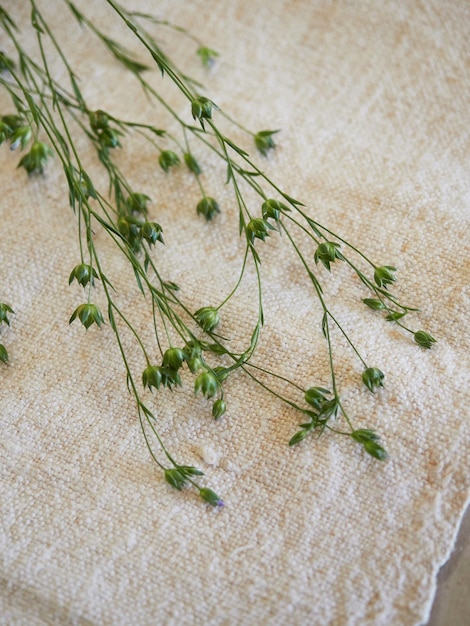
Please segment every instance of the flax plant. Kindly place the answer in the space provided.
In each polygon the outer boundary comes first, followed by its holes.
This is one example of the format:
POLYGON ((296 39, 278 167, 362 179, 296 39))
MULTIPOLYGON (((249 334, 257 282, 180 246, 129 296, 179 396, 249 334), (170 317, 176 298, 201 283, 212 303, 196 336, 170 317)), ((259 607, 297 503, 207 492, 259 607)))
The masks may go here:
MULTIPOLYGON (((218 507, 224 503, 215 492, 201 484, 201 470, 177 461, 160 436, 155 393, 163 400, 164 389, 175 390, 183 384, 182 372, 189 371, 194 378, 194 392, 210 401, 213 419, 220 420, 226 411, 225 383, 237 370, 300 415, 301 424, 288 443, 296 446, 312 433, 330 432, 348 438, 377 460, 384 460, 388 455, 373 428, 356 428, 347 412, 337 380, 333 328, 343 336, 358 361, 357 380, 374 394, 384 385, 385 373, 366 360, 329 304, 323 285, 338 264, 346 264, 352 275, 359 277, 364 289, 364 308, 382 314, 386 322, 395 324, 423 348, 430 348, 435 340, 425 331, 413 329, 406 321, 409 312, 417 310, 400 302, 391 289, 396 280, 396 268, 388 264, 377 264, 346 239, 318 222, 302 202, 293 198, 262 170, 257 159, 225 133, 222 122, 241 129, 262 160, 274 149, 277 130, 249 131, 201 93, 204 89, 168 56, 154 33, 165 29, 191 40, 203 65, 209 67, 219 55, 196 37, 182 28, 146 14, 131 12, 113 0, 103 0, 134 37, 138 53, 130 52, 120 41, 110 38, 102 27, 68 0, 62 0, 79 26, 91 32, 120 65, 133 76, 149 100, 159 107, 161 118, 178 125, 179 135, 171 134, 167 129, 117 117, 113 112, 90 108, 80 86, 79 74, 63 52, 60 41, 44 17, 37 0, 30 0, 32 29, 38 46, 33 54, 21 44, 15 17, 0 7, 0 21, 10 52, 0 54, 0 84, 10 97, 13 111, 5 112, 0 121, 0 141, 23 153, 18 164, 29 175, 41 174, 52 158, 62 167, 70 205, 77 221, 77 262, 68 280, 82 289, 83 301, 71 314, 69 323, 78 322, 88 329, 95 325, 114 337, 121 354, 129 392, 133 395, 144 440, 154 461, 172 488, 194 487, 203 501, 218 507), (222 162, 238 215, 238 234, 243 242, 240 273, 234 277, 233 288, 221 299, 193 311, 176 283, 163 274, 153 248, 167 244, 161 225, 152 218, 150 210, 151 190, 135 189, 117 163, 116 150, 141 137, 156 151, 159 165, 169 177, 175 168, 186 166, 194 177, 194 214, 218 227, 217 216, 224 208, 205 186, 201 159, 209 152, 222 162), (255 358, 264 321, 264 297, 261 265, 262 249, 272 236, 282 237, 283 244, 291 247, 305 275, 306 284, 321 308, 320 325, 328 350, 329 381, 313 386, 289 379, 258 364, 255 358), (132 320, 132 312, 123 307, 97 243, 96 232, 105 233, 118 254, 130 265, 143 300, 148 304, 153 333, 153 344, 145 343, 132 320), (248 273, 256 277, 256 317, 243 349, 236 349, 217 331, 227 303, 236 297, 248 273), (108 190, 99 190, 94 173, 77 147, 77 134, 85 134, 108 178, 108 190), (169 103, 168 91, 178 92, 187 103, 187 117, 181 117, 169 103), (154 69, 162 74, 161 90, 154 88, 145 76, 154 69), (58 83, 51 68, 60 60, 67 79, 58 83), (97 289, 107 304, 103 310, 95 303, 97 289), (140 373, 131 365, 137 353, 141 363, 140 373), (290 391, 285 395, 277 389, 279 380, 290 391), (123 337, 129 335, 133 338, 132 350, 123 337)), ((10 305, 0 304, 0 323, 9 324, 10 305)), ((0 344, 0 359, 6 364, 9 354, 0 344)))

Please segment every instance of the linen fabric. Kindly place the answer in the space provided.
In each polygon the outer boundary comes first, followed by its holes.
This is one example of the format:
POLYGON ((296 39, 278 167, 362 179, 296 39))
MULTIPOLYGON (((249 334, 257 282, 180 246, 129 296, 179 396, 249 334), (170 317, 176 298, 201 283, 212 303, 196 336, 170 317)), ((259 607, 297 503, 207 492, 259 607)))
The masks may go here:
MULTIPOLYGON (((232 625, 419 625, 426 621, 435 591, 437 571, 450 554, 469 495, 468 359, 470 172, 470 83, 469 4, 463 1, 381 2, 250 0, 173 2, 136 0, 125 5, 183 26, 220 55, 211 69, 203 69, 195 53, 198 44, 161 25, 148 26, 181 68, 206 86, 202 92, 251 131, 274 129, 277 147, 265 158, 256 153, 252 138, 214 111, 214 119, 285 192, 303 202, 307 214, 356 246, 377 264, 398 267, 394 291, 406 305, 420 308, 406 317, 413 330, 424 329, 438 340, 429 352, 416 346, 410 334, 363 306, 368 293, 344 262, 317 269, 329 305, 368 363, 385 371, 384 388, 373 395, 360 382, 363 367, 338 329, 331 331, 343 404, 356 428, 375 428, 390 456, 386 462, 375 461, 348 438, 325 433, 290 449, 286 444, 299 427, 300 416, 240 373, 226 383, 227 414, 215 422, 209 401, 194 396, 192 375, 185 373, 181 390, 142 394, 157 414, 159 432, 176 460, 204 470, 203 482, 225 499, 223 509, 203 504, 194 490, 173 491, 147 453, 132 397, 127 393, 124 366, 110 326, 86 330, 77 322, 67 324, 72 311, 87 298, 78 284, 68 285, 69 274, 79 260, 76 218, 70 209, 60 161, 55 157, 43 177, 28 177, 6 145, 0 149, 1 186, 0 300, 14 307, 10 328, 2 326, 0 340, 8 349, 11 364, 1 368, 0 624, 17 626, 232 625)), ((162 225, 165 242, 154 251, 164 279, 175 281, 190 309, 217 305, 235 284, 245 249, 238 235, 238 210, 218 157, 192 141, 207 194, 216 198, 222 211, 210 224, 195 212, 200 195, 193 176, 182 166, 163 173, 156 152, 135 135, 122 137, 118 158, 133 187, 151 197, 150 216, 162 225)), ((273 232, 265 242, 255 241, 261 258, 265 319, 256 363, 306 387, 331 387, 326 343, 321 332, 322 312, 313 289, 286 236, 273 232)), ((177 133, 177 124, 142 95, 138 84, 56 0, 37 1, 72 61, 91 110, 101 108, 117 118, 151 123, 177 133)), ((119 302, 145 339, 152 342, 152 320, 126 263, 103 231, 96 229, 96 243, 119 302)), ((257 282, 250 263, 239 296, 222 309, 220 332, 237 346, 247 346, 257 318, 257 282)), ((150 62, 105 2, 77 3, 110 37, 121 38, 145 64, 150 62)), ((3 3, 21 29, 23 45, 35 48, 28 3, 3 3)), ((190 120, 189 105, 168 80, 155 73, 150 79, 183 118, 190 120)), ((106 193, 106 179, 88 140, 76 141, 98 187, 106 193)), ((130 336, 124 336, 133 372, 146 365, 130 336)), ((277 380, 273 388, 302 403, 301 392, 277 380)), ((313 266, 314 243, 299 234, 302 250, 313 266)), ((260 201, 247 192, 250 213, 260 215, 260 201)), ((1 113, 12 113, 8 97, 1 92, 1 113)), ((67 78, 58 58, 52 68, 59 80, 67 78)), ((103 289, 96 287, 96 302, 105 307, 103 289)))

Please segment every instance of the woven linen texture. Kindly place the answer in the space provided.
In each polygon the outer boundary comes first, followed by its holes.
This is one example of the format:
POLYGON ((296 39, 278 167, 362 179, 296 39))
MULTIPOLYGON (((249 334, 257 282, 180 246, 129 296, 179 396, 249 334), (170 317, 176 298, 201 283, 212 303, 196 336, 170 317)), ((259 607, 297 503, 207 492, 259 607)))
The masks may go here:
MULTIPOLYGON (((200 466, 210 484, 227 502, 222 510, 205 507, 194 494, 181 495, 165 484, 146 451, 133 404, 126 391, 124 371, 109 325, 100 331, 66 323, 82 297, 79 286, 67 287, 69 272, 79 261, 75 220, 69 206, 57 158, 43 178, 27 178, 5 145, 0 151, 1 185, 0 299, 12 305, 16 313, 10 329, 0 335, 10 351, 11 366, 1 369, 0 622, 4 626, 230 625, 413 626, 425 621, 432 601, 437 570, 449 555, 469 495, 468 360, 470 169, 470 89, 469 4, 464 1, 382 2, 256 0, 169 2, 134 1, 125 4, 186 26, 221 55, 209 73, 198 66, 193 43, 164 30, 161 38, 183 67, 205 83, 212 100, 252 130, 279 128, 278 147, 267 159, 252 155, 285 191, 305 202, 307 212, 362 249, 378 263, 399 267, 397 291, 405 302, 420 307, 412 322, 439 339, 431 351, 420 350, 407 336, 366 309, 360 300, 367 295, 345 265, 335 264, 326 291, 329 302, 370 363, 386 372, 386 387, 374 396, 358 385, 361 367, 338 333, 335 352, 343 397, 356 426, 377 428, 391 457, 381 465, 347 440, 327 435, 290 450, 286 444, 297 428, 298 417, 240 375, 226 389, 228 412, 218 423, 211 418, 209 403, 193 397, 190 377, 179 392, 158 394, 154 401, 163 437, 178 460, 200 466)), ((198 193, 190 174, 182 168, 166 176, 148 149, 126 138, 121 158, 134 185, 154 199, 149 212, 163 227, 167 244, 156 251, 165 277, 178 283, 193 309, 217 303, 237 277, 241 262, 236 206, 223 182, 226 173, 213 156, 202 157, 206 188, 221 201, 222 212, 211 225, 195 215, 198 193)), ((257 361, 306 386, 329 385, 327 353, 320 327, 321 311, 287 240, 274 235, 257 246, 262 257, 266 321, 257 361)), ((134 81, 70 18, 59 0, 38 2, 78 67, 82 87, 91 104, 119 117, 159 123, 160 110, 150 107, 134 81)), ((105 263, 139 329, 151 336, 151 321, 139 301, 134 279, 101 232, 98 237, 105 263)), ((255 275, 250 271, 239 299, 224 310, 223 331, 238 341, 249 336, 255 319, 255 275)), ((111 36, 126 36, 105 2, 79 2, 111 36)), ((7 0, 5 5, 21 27, 29 21, 28 5, 7 0)), ((184 116, 185 111, 169 80, 153 79, 184 116)), ((237 128, 229 133, 253 151, 250 141, 237 128)), ((83 141, 80 147, 98 173, 92 149, 83 141)), ((11 112, 6 97, 1 95, 1 112, 11 112)))

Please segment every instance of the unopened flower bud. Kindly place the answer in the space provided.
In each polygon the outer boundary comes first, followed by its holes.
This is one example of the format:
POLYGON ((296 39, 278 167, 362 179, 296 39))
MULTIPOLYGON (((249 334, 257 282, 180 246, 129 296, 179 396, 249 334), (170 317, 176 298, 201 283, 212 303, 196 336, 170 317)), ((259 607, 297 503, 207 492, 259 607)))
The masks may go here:
POLYGON ((102 110, 97 110, 89 113, 90 126, 95 133, 99 134, 99 131, 101 131, 108 127, 109 121, 109 117, 107 113, 102 110))
POLYGON ((308 431, 306 430, 300 430, 291 438, 288 445, 291 446, 297 445, 299 443, 304 440, 308 433, 308 431))

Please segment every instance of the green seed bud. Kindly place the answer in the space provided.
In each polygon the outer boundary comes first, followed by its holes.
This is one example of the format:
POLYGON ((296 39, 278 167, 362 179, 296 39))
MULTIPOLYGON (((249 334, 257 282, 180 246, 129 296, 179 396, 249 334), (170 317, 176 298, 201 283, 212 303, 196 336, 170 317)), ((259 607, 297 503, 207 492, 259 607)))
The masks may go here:
POLYGON ((160 367, 156 366, 148 366, 144 371, 142 375, 142 381, 144 388, 147 387, 151 390, 152 387, 159 389, 160 385, 162 382, 162 372, 160 367))
POLYGON ((168 172, 170 168, 176 166, 180 164, 180 160, 177 154, 170 150, 165 150, 160 153, 159 159, 159 163, 162 168, 165 172, 168 172))
POLYGON ((273 135, 280 131, 276 130, 272 131, 268 130, 260 131, 255 135, 254 139, 256 147, 264 156, 267 156, 268 151, 276 147, 273 137, 273 135))
POLYGON ((308 433, 307 430, 303 430, 299 431, 291 438, 289 442, 289 446, 293 446, 299 443, 304 440, 308 433))
POLYGON ((2 344, 0 344, 0 361, 4 363, 5 364, 7 364, 9 359, 8 353, 4 345, 2 344))
POLYGON ((395 267, 391 266, 383 266, 381 267, 377 267, 374 272, 374 279, 376 283, 379 287, 385 287, 390 284, 396 281, 396 278, 393 273, 397 271, 395 267))
POLYGON ((193 119, 198 119, 203 125, 203 119, 212 119, 212 111, 214 104, 212 101, 205 97, 199 96, 192 101, 191 106, 191 110, 193 119))
POLYGON ((176 372, 183 364, 186 358, 184 351, 180 348, 170 348, 163 354, 163 367, 168 368, 176 372))
POLYGON ((10 150, 16 150, 19 146, 22 151, 27 145, 32 137, 32 131, 30 126, 25 125, 15 128, 11 136, 11 141, 10 150))
POLYGON ((163 239, 162 230, 161 226, 155 222, 145 222, 142 226, 141 231, 142 237, 148 242, 150 246, 155 245, 157 241, 164 243, 163 239))
POLYGON ((89 303, 78 306, 73 313, 69 321, 69 324, 73 322, 77 317, 85 327, 87 330, 94 322, 100 327, 104 323, 104 319, 102 314, 100 310, 96 305, 89 303))
POLYGON ((210 489, 206 488, 200 488, 199 493, 200 497, 206 502, 213 506, 217 506, 220 507, 224 506, 224 502, 215 492, 210 489))
POLYGON ((279 201, 275 199, 269 199, 262 203, 262 215, 264 220, 271 218, 278 221, 282 212, 290 211, 289 207, 279 201))
POLYGON ((53 151, 45 144, 35 140, 29 152, 22 157, 19 163, 18 167, 24 167, 29 175, 34 172, 43 173, 45 165, 46 165, 49 158, 53 156, 53 151))
POLYGON ((220 317, 218 311, 212 307, 203 307, 197 311, 194 315, 199 325, 202 327, 204 331, 209 332, 213 331, 218 325, 220 321, 220 317))
POLYGON ((220 399, 219 399, 214 402, 212 409, 212 414, 215 420, 219 419, 226 411, 226 404, 224 400, 220 399))
POLYGON ((14 314, 14 312, 12 308, 6 304, 4 303, 0 303, 0 323, 5 322, 8 326, 10 323, 10 321, 8 317, 8 313, 14 314))
POLYGON ((195 385, 195 392, 196 394, 200 392, 208 399, 214 397, 218 391, 219 385, 217 378, 210 372, 203 372, 196 378, 195 385))
POLYGON ((140 193, 131 193, 126 200, 126 204, 131 214, 138 214, 147 215, 148 212, 147 207, 147 203, 151 201, 150 197, 144 194, 140 193))
POLYGON ((432 336, 424 331, 417 331, 414 335, 414 339, 417 344, 426 349, 430 349, 436 341, 432 336))
POLYGON ((165 479, 172 487, 180 491, 184 486, 186 482, 186 479, 183 473, 181 473, 178 469, 174 468, 172 469, 165 469, 164 473, 165 479))
POLYGON ((184 159, 188 169, 196 175, 202 174, 202 170, 198 162, 195 158, 191 153, 185 153, 184 155, 184 159))
POLYGON ((250 220, 246 226, 246 235, 249 242, 254 243, 255 238, 261 239, 263 242, 269 234, 268 229, 272 229, 272 226, 262 218, 256 218, 251 220, 250 220))
POLYGON ((75 266, 70 275, 69 280, 69 285, 73 282, 74 278, 82 287, 86 287, 89 282, 94 287, 94 279, 99 277, 96 271, 91 265, 83 264, 75 266))
POLYGON ((367 387, 371 392, 375 392, 378 387, 383 387, 384 373, 380 369, 371 367, 365 370, 362 375, 362 380, 367 387))
POLYGON ((206 219, 208 221, 212 220, 216 213, 220 213, 220 209, 218 204, 213 198, 209 197, 204 197, 197 205, 197 215, 203 215, 206 219))
POLYGON ((314 260, 317 265, 319 261, 324 265, 328 271, 331 271, 330 264, 337 259, 342 260, 343 256, 339 250, 340 246, 338 243, 332 242, 322 242, 318 247, 314 255, 314 260))

